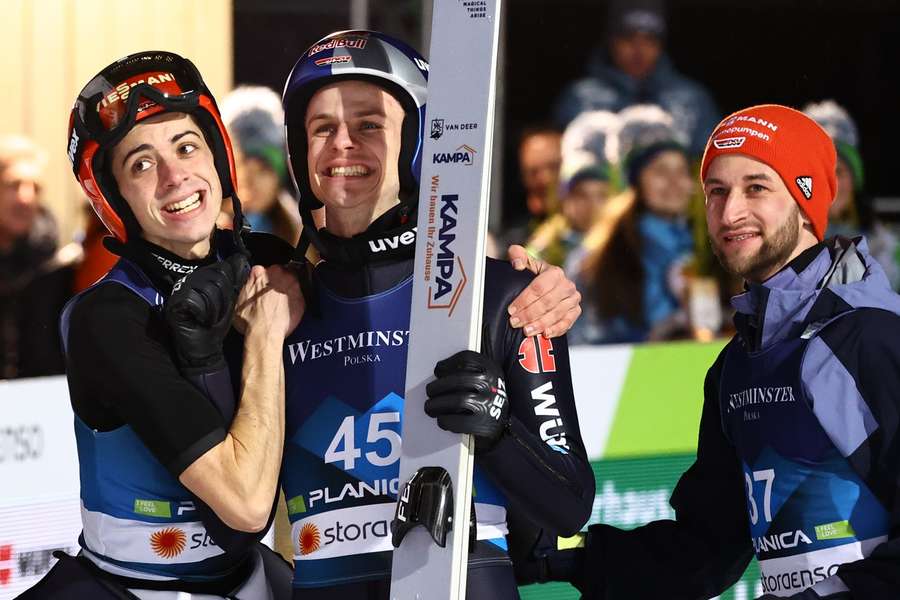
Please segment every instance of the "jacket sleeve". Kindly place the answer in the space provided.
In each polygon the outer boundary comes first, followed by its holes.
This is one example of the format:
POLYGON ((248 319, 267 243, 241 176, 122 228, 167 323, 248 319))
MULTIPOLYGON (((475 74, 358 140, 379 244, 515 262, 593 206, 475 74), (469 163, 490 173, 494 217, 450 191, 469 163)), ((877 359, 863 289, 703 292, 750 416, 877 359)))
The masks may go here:
MULTIPOLYGON (((864 414, 860 418, 869 424, 865 426, 866 438, 860 443, 852 442, 848 459, 853 467, 886 509, 889 516, 888 540, 876 547, 865 559, 843 565, 837 573, 849 590, 853 600, 881 600, 900 598, 900 437, 898 433, 900 420, 900 316, 883 310, 858 310, 829 327, 822 333, 821 338, 840 365, 840 372, 852 378, 849 383, 864 403, 855 410, 850 410, 853 396, 846 394, 841 417, 842 422, 848 423, 858 411, 864 414)), ((820 372, 814 375, 819 380, 824 375, 820 372)))
POLYGON ((511 508, 520 512, 535 524, 567 536, 576 534, 589 518, 595 491, 594 478, 581 437, 572 387, 567 344, 564 337, 546 339, 538 336, 525 338, 520 329, 509 327, 506 307, 528 282, 529 276, 513 271, 507 264, 489 260, 485 296, 485 319, 494 358, 504 371, 511 410, 510 424, 507 431, 490 451, 477 456, 478 462, 509 500, 511 508))
POLYGON ((697 456, 696 461, 681 477, 670 500, 676 514, 676 520, 660 520, 629 531, 602 524, 591 526, 572 581, 584 594, 584 600, 616 599, 653 600, 660 598, 671 600, 704 600, 721 593, 740 578, 752 556, 741 470, 734 450, 723 433, 718 404, 718 388, 724 352, 706 375, 697 456))
POLYGON ((225 438, 227 427, 225 419, 214 403, 180 373, 176 364, 170 338, 161 314, 124 287, 117 284, 105 284, 87 293, 73 309, 68 339, 67 368, 70 396, 74 411, 88 426, 106 432, 125 424, 129 425, 157 460, 176 478, 197 459, 225 438))

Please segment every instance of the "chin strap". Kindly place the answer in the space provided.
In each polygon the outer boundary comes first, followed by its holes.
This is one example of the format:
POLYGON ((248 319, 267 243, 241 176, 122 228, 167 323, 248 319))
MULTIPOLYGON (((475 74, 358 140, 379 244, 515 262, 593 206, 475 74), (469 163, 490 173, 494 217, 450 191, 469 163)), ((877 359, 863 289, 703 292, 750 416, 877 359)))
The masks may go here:
POLYGON ((231 197, 232 208, 233 212, 232 223, 232 233, 235 249, 250 260, 250 253, 242 237, 251 233, 250 223, 246 220, 241 207, 241 203, 235 190, 231 197))
POLYGON ((325 229, 317 229, 310 213, 304 210, 303 219, 303 230, 293 255, 293 260, 302 263, 311 245, 322 258, 332 264, 351 266, 356 266, 376 262, 407 259, 414 257, 417 234, 415 209, 401 204, 394 213, 378 219, 369 230, 349 238, 338 237, 325 229), (395 226, 389 227, 378 227, 379 221, 385 218, 395 226))

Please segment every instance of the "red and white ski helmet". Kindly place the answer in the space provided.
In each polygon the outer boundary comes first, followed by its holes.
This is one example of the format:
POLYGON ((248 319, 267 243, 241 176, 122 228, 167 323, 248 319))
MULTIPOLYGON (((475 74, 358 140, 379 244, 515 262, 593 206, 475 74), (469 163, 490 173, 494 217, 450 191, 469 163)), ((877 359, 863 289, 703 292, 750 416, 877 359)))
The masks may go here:
POLYGON ((222 121, 215 100, 192 62, 174 53, 162 51, 147 51, 127 56, 109 65, 89 81, 76 98, 69 120, 67 153, 75 175, 90 200, 93 208, 108 230, 122 243, 141 230, 105 164, 107 152, 125 136, 137 122, 163 112, 182 112, 192 115, 203 130, 212 151, 224 198, 231 197, 234 207, 235 231, 240 231, 243 221, 237 196, 235 168, 230 140, 222 121))

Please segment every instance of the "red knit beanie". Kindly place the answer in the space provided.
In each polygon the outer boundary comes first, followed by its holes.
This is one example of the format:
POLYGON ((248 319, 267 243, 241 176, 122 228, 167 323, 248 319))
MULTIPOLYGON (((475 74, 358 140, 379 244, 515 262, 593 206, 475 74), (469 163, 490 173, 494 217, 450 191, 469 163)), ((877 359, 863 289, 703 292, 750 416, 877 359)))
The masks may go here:
POLYGON ((827 227, 829 207, 836 193, 836 151, 831 138, 816 122, 801 112, 785 106, 769 104, 750 107, 734 113, 723 120, 710 136, 701 164, 701 184, 705 179, 710 165, 715 158, 724 154, 741 154, 765 163, 778 173, 791 194, 811 223, 816 237, 822 241, 827 227))

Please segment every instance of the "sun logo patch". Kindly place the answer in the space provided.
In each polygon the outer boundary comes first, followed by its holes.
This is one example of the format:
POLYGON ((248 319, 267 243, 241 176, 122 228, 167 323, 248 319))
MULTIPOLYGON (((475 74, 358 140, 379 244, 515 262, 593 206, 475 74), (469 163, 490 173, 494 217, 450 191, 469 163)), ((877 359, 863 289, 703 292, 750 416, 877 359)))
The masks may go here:
POLYGON ((306 523, 301 528, 299 535, 299 539, 300 555, 308 555, 320 548, 320 534, 318 529, 313 523, 306 523))
POLYGON ((173 528, 167 528, 154 532, 150 537, 150 542, 151 548, 158 556, 168 559, 176 557, 184 550, 186 543, 186 535, 181 529, 173 528))

